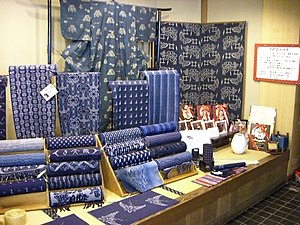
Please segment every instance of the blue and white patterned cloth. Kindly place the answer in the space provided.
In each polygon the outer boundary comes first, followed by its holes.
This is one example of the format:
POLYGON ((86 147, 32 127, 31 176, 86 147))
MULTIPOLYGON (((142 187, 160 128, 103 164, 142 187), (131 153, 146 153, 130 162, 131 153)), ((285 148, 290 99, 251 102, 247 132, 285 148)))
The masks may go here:
POLYGON ((163 170, 167 168, 173 167, 174 166, 179 165, 185 162, 188 162, 192 160, 192 156, 190 152, 186 151, 187 152, 184 152, 161 158, 155 160, 158 166, 159 170, 163 170))
POLYGON ((5 167, 22 166, 37 165, 42 164, 46 164, 46 157, 45 153, 30 153, 28 154, 23 154, 5 155, 1 155, 0 158, 0 167, 5 167))
POLYGON ((166 133, 149 136, 144 137, 144 139, 145 143, 148 148, 151 148, 155 146, 162 145, 170 143, 182 141, 181 140, 182 137, 180 132, 176 131, 174 132, 166 133))
POLYGON ((81 135, 83 136, 79 136, 59 137, 52 137, 46 138, 46 145, 48 150, 49 150, 68 148, 88 147, 96 146, 96 136, 94 135, 81 135))
POLYGON ((110 145, 106 145, 104 148, 105 152, 109 158, 110 157, 111 157, 123 155, 128 153, 132 151, 138 151, 143 150, 145 149, 145 145, 143 140, 141 139, 135 139, 137 140, 132 140, 118 143, 110 145))
POLYGON ((96 160, 100 160, 101 158, 101 148, 93 148, 89 147, 91 148, 82 148, 64 149, 52 150, 48 151, 49 153, 49 158, 50 162, 55 162, 74 161, 81 161, 96 160))
POLYGON ((123 142, 128 141, 139 139, 141 138, 141 131, 140 129, 136 127, 137 128, 131 128, 113 131, 105 132, 99 134, 100 140, 102 145, 110 145, 123 142))
POLYGON ((115 130, 128 128, 135 127, 142 125, 148 124, 148 106, 149 100, 148 85, 147 81, 141 80, 137 80, 133 81, 110 81, 109 85, 112 91, 113 107, 113 128, 115 130))
POLYGON ((117 175, 126 191, 129 193, 138 191, 139 192, 144 192, 149 190, 155 187, 157 187, 163 184, 163 180, 160 178, 157 164, 156 164, 155 161, 153 161, 139 165, 128 167, 129 168, 120 169, 116 171, 117 175))
POLYGON ((185 162, 178 165, 176 165, 172 167, 166 168, 161 171, 161 173, 164 179, 169 179, 176 176, 190 172, 191 172, 194 166, 193 162, 191 161, 187 161, 189 162, 185 162))
POLYGON ((32 65, 28 66, 9 66, 10 87, 13 115, 17 139, 24 138, 47 137, 55 136, 56 112, 56 105, 55 98, 51 98, 50 100, 46 101, 40 93, 47 85, 51 84, 51 78, 57 71, 57 65, 32 65))
POLYGON ((166 156, 178 153, 186 151, 187 147, 186 143, 183 141, 178 142, 170 143, 153 147, 149 149, 151 152, 152 158, 157 159, 155 158, 160 158, 166 156))
POLYGON ((7 77, 3 75, 1 75, 0 78, 0 140, 5 140, 6 138, 6 91, 7 81, 7 77))
POLYGON ((180 74, 175 70, 160 70, 156 71, 143 71, 143 74, 146 78, 148 82, 149 86, 149 124, 154 124, 168 122, 173 122, 178 123, 179 115, 179 100, 180 96, 179 89, 179 80, 180 74))
POLYGON ((84 221, 74 214, 71 214, 71 215, 58 218, 53 220, 53 221, 45 223, 42 224, 45 225, 60 225, 64 224, 68 225, 66 224, 83 225, 90 225, 84 221))
POLYGON ((29 138, 27 139, 7 140, 0 141, 0 156, 2 152, 3 153, 11 153, 16 152, 35 151, 39 151, 44 149, 44 139, 42 138, 29 138))
POLYGON ((58 93, 58 108, 61 131, 63 136, 78 135, 84 135, 95 134, 100 132, 100 73, 98 72, 91 73, 91 72, 79 72, 75 73, 58 73, 56 81, 57 85, 58 93))
POLYGON ((173 122, 164 122, 166 123, 161 123, 150 125, 139 126, 140 130, 141 129, 143 137, 144 136, 148 136, 165 133, 172 132, 176 131, 177 129, 177 123, 173 122))
POLYGON ((31 179, 39 177, 46 171, 46 165, 30 165, 26 166, 18 166, 4 167, 0 167, 0 182, 14 181, 18 181, 27 179, 31 179))

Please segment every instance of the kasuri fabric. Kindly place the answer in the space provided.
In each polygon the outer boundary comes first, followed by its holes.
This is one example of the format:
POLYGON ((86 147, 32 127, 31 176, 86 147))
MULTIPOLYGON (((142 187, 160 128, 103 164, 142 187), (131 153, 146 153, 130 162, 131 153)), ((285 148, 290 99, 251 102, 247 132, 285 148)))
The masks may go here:
POLYGON ((50 222, 45 223, 42 225, 64 225, 62 224, 68 225, 72 225, 70 224, 77 225, 90 225, 84 221, 74 214, 67 216, 58 218, 50 222))
POLYGON ((244 71, 245 42, 246 22, 240 22, 218 23, 202 24, 198 23, 162 22, 160 29, 160 69, 176 69, 180 75, 180 100, 183 105, 193 105, 193 106, 205 104, 211 105, 227 103, 229 108, 229 119, 241 118, 244 71))
POLYGON ((132 140, 118 143, 110 145, 106 145, 104 148, 104 150, 108 157, 113 157, 123 155, 128 153, 132 151, 138 151, 143 150, 145 149, 145 145, 143 140, 141 139, 135 139, 137 140, 132 140))
POLYGON ((110 145, 122 142, 134 140, 142 138, 141 137, 141 130, 137 127, 135 128, 131 128, 113 131, 104 132, 99 134, 100 139, 102 146, 106 145, 110 145))
POLYGON ((83 187, 94 186, 98 186, 102 184, 102 181, 100 173, 91 173, 87 174, 78 174, 66 176, 62 176, 50 177, 48 179, 48 186, 49 190, 67 189, 74 188, 83 187))
POLYGON ((70 148, 87 147, 96 146, 96 136, 94 135, 80 135, 82 136, 78 136, 58 137, 52 137, 46 138, 46 145, 48 150, 61 149, 66 148, 70 148))
POLYGON ((183 141, 178 142, 170 143, 153 147, 149 149, 151 153, 152 157, 152 158, 157 159, 155 158, 160 158, 166 156, 178 153, 183 152, 187 150, 187 146, 185 142, 183 141))
POLYGON ((10 66, 9 69, 10 86, 12 106, 15 130, 17 139, 25 138, 48 137, 55 136, 56 114, 56 103, 54 97, 47 101, 44 98, 40 93, 47 85, 51 84, 51 79, 57 72, 57 65, 30 65, 28 66, 10 66))
POLYGON ((116 130, 128 128, 135 127, 148 124, 148 107, 149 103, 148 82, 144 80, 126 81, 121 81, 112 81, 108 83, 112 91, 113 107, 113 129, 116 130))
POLYGON ((105 224, 112 225, 129 225, 142 219, 158 212, 165 209, 178 203, 178 200, 168 198, 164 196, 157 193, 150 191, 149 191, 139 194, 111 204, 91 211, 89 213, 99 220, 105 224))
POLYGON ((24 194, 37 192, 41 192, 46 191, 46 184, 44 178, 39 178, 41 179, 30 179, 22 181, 0 182, 0 197, 15 195, 20 194, 24 194))
POLYGON ((8 153, 28 151, 39 151, 44 149, 44 139, 42 138, 27 138, 29 139, 24 139, 8 140, 4 140, 0 141, 0 154, 3 153, 8 153))
POLYGON ((173 122, 178 123, 179 115, 179 105, 180 99, 179 80, 180 76, 177 70, 158 70, 156 71, 143 71, 143 76, 145 76, 148 82, 149 86, 149 124, 154 124, 168 122, 173 122))
POLYGON ((89 161, 79 161, 61 162, 57 162, 49 163, 47 167, 47 174, 49 177, 52 176, 61 176, 78 174, 95 173, 99 173, 100 169, 99 160, 91 160, 89 161))
POLYGON ((51 192, 49 192, 50 207, 59 207, 68 205, 76 203, 86 203, 95 202, 102 203, 104 198, 102 189, 98 185, 98 187, 83 188, 83 189, 70 190, 51 192))
POLYGON ((28 166, 18 166, 4 167, 0 167, 0 182, 14 181, 18 181, 27 179, 31 179, 43 176, 43 175, 46 170, 46 165, 30 165, 28 166))
POLYGON ((160 134, 164 133, 173 132, 177 130, 177 123, 173 122, 164 122, 166 123, 161 123, 149 125, 139 126, 142 132, 142 136, 148 136, 160 134))
POLYGON ((5 140, 6 138, 6 94, 7 78, 5 75, 1 75, 0 78, 0 140, 5 140))
POLYGON ((0 167, 5 167, 22 166, 37 165, 42 164, 46 164, 46 157, 45 153, 31 153, 29 154, 23 154, 5 155, 1 155, 0 158, 0 167))
POLYGON ((58 108, 60 124, 62 136, 83 135, 95 134, 100 132, 100 80, 101 76, 99 72, 78 72, 74 73, 58 73, 56 77, 56 81, 58 92, 58 108))
POLYGON ((111 165, 113 169, 118 169, 123 168, 128 166, 132 166, 144 163, 145 162, 147 162, 151 160, 151 152, 148 150, 141 150, 143 151, 138 151, 130 153, 123 155, 118 156, 109 158, 111 165))
POLYGON ((155 160, 158 166, 158 169, 161 170, 171 167, 181 164, 185 162, 188 162, 192 160, 192 156, 190 152, 186 151, 187 152, 184 152, 161 158, 155 160))
POLYGON ((177 176, 183 174, 190 172, 191 172, 194 166, 193 162, 192 161, 188 161, 178 165, 176 165, 172 167, 166 168, 161 171, 161 175, 162 175, 164 179, 169 179, 177 176))
POLYGON ((100 123, 102 132, 111 129, 112 110, 111 105, 111 95, 108 91, 108 82, 116 80, 132 80, 136 79, 139 71, 147 65, 148 58, 139 47, 137 41, 145 41, 149 42, 154 41, 156 30, 156 16, 157 10, 153 8, 138 6, 120 4, 115 1, 109 1, 105 2, 85 0, 66 0, 61 2, 61 30, 64 38, 72 41, 62 53, 62 55, 66 62, 66 71, 81 72, 100 72, 102 77, 101 80, 101 99, 100 103, 101 109, 101 113, 100 123))
POLYGON ((225 178, 224 178, 210 174, 206 174, 205 176, 198 178, 194 180, 192 180, 192 182, 199 184, 206 187, 210 187, 218 184, 227 179, 225 178))
POLYGON ((177 132, 173 132, 161 134, 149 136, 144 137, 144 140, 147 147, 151 148, 155 146, 161 145, 174 142, 180 142, 182 137, 180 132, 176 131, 177 132))
POLYGON ((96 160, 100 160, 101 158, 102 153, 101 152, 101 148, 93 147, 85 148, 87 147, 84 148, 78 148, 62 149, 52 150, 48 151, 49 154, 49 158, 50 162, 55 162, 74 161, 83 161, 96 160))
POLYGON ((129 167, 122 169, 120 169, 116 171, 118 179, 120 180, 123 186, 128 193, 136 192, 136 191, 140 192, 144 192, 149 190, 155 187, 157 187, 163 184, 163 180, 160 178, 158 169, 157 164, 153 161, 142 164, 129 167))

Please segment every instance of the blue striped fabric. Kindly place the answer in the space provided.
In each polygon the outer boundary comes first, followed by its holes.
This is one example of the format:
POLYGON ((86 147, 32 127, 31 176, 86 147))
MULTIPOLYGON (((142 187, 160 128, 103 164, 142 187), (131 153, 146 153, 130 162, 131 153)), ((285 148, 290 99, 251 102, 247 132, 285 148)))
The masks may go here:
POLYGON ((150 125, 139 126, 142 132, 142 136, 149 136, 163 133, 172 132, 176 131, 177 129, 177 123, 173 122, 164 122, 166 123, 162 123, 150 125))
POLYGON ((156 146, 170 143, 175 142, 180 142, 182 137, 180 132, 176 131, 177 132, 173 132, 161 134, 149 136, 144 137, 145 142, 146 146, 150 148, 156 146))
POLYGON ((35 165, 42 164, 46 164, 46 157, 45 153, 33 153, 29 154, 20 154, 8 155, 4 155, 0 156, 0 167, 22 166, 35 165))

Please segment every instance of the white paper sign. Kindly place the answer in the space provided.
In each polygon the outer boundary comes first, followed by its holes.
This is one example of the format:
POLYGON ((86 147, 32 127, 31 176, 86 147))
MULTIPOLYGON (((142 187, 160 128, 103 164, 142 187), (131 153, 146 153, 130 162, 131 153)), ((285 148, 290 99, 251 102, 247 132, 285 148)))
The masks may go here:
POLYGON ((47 85, 41 92, 40 90, 40 93, 44 98, 47 102, 49 100, 58 93, 57 89, 51 84, 47 85))

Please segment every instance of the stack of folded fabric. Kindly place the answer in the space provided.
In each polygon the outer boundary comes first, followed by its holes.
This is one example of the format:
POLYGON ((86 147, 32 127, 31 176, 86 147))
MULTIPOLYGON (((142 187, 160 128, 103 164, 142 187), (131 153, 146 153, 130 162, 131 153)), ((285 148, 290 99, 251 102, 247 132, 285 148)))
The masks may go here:
POLYGON ((37 192, 42 192, 46 191, 46 184, 44 176, 46 169, 46 156, 44 152, 44 142, 43 138, 31 138, 29 139, 7 140, 0 141, 0 197, 9 196, 20 194, 25 194, 37 192))
POLYGON ((48 150, 49 162, 47 169, 49 195, 50 203, 50 207, 66 208, 75 203, 84 203, 88 206, 94 204, 102 204, 104 199, 101 184, 102 186, 102 178, 100 170, 101 150, 96 143, 96 135, 84 135, 82 136, 56 137, 51 137, 46 139, 46 145, 48 150))

